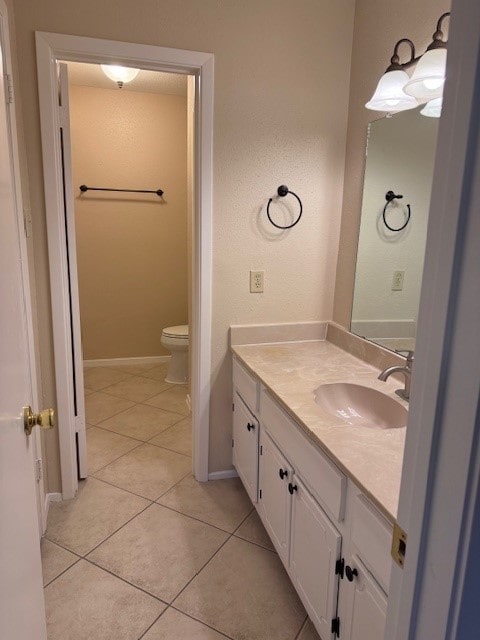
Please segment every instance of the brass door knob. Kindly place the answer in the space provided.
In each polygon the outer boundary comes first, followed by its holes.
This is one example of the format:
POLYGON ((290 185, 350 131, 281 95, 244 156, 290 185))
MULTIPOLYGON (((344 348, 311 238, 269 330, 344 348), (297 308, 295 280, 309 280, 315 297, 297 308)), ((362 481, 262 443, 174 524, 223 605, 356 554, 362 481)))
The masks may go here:
POLYGON ((55 414, 53 409, 46 409, 38 413, 33 413, 32 409, 29 405, 23 408, 24 427, 26 435, 30 435, 34 426, 38 425, 43 429, 52 429, 55 425, 55 414))

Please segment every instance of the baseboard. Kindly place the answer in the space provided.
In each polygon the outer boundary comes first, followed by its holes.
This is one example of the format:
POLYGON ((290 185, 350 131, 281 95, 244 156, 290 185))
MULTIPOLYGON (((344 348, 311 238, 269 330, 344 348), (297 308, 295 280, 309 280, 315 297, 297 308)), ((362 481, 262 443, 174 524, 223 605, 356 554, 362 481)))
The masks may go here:
POLYGON ((44 507, 44 522, 47 523, 48 515, 50 504, 52 502, 57 502, 62 501, 62 494, 57 492, 53 492, 55 493, 49 493, 45 494, 44 507))
POLYGON ((109 366, 113 367, 118 366, 151 364, 153 365, 163 363, 169 361, 171 356, 166 355, 162 356, 142 357, 121 358, 101 359, 85 360, 83 361, 84 367, 90 367, 109 366))
POLYGON ((208 474, 208 480, 211 481, 231 478, 238 477, 238 472, 234 469, 229 469, 231 470, 226 470, 222 471, 212 472, 208 474))

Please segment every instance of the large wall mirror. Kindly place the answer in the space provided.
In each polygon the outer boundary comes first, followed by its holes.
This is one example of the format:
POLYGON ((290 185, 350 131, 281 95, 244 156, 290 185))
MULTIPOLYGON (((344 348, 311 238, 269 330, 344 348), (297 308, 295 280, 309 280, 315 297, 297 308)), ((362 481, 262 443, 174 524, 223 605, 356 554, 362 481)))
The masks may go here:
POLYGON ((356 268, 351 327, 352 332, 390 349, 400 351, 414 348, 424 257, 438 124, 438 118, 421 116, 419 109, 406 111, 377 120, 369 125, 363 197, 356 268), (391 200, 385 199, 389 191, 391 200), (392 199, 392 195, 404 197, 392 199))

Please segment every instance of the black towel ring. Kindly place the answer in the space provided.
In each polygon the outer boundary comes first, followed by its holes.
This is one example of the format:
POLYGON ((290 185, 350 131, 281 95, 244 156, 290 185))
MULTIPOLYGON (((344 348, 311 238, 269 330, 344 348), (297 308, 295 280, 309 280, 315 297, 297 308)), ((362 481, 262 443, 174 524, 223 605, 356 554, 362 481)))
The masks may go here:
POLYGON ((387 223, 386 218, 386 213, 388 205, 395 199, 402 199, 404 195, 397 195, 392 191, 388 191, 385 196, 386 201, 387 201, 384 207, 382 217, 383 217, 383 221, 385 225, 390 231, 397 232, 403 230, 408 224, 410 220, 411 213, 411 209, 410 204, 406 204, 407 210, 407 215, 405 223, 401 226, 397 228, 392 227, 387 223))
POLYGON ((271 224, 277 228, 282 229, 289 229, 295 226, 299 221, 302 215, 303 210, 303 206, 301 201, 298 195, 294 192, 290 191, 286 185, 282 185, 278 187, 277 192, 278 196, 284 197, 288 194, 293 195, 297 200, 300 206, 300 211, 298 216, 292 224, 284 226, 279 225, 272 220, 269 209, 272 202, 274 198, 270 198, 267 205, 267 215, 269 220, 271 224))

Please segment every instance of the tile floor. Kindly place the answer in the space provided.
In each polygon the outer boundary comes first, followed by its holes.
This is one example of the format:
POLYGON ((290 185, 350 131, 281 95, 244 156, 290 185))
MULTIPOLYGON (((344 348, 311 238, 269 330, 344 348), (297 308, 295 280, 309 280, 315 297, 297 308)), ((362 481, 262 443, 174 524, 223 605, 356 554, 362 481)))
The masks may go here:
POLYGON ((75 500, 51 505, 47 531, 42 543, 48 634, 48 640, 305 640, 319 640, 254 509, 238 478, 198 484, 191 474, 191 423, 185 401, 186 388, 164 383, 166 365, 109 368, 99 367, 85 370, 89 473, 75 500))

